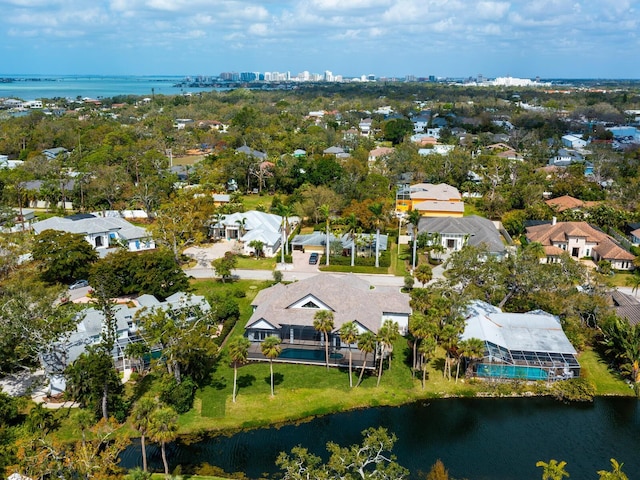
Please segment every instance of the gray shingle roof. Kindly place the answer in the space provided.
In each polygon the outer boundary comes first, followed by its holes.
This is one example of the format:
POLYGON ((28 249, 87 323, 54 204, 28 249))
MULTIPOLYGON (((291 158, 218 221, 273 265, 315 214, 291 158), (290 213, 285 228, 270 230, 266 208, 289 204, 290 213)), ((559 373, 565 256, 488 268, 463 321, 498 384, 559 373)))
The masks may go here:
POLYGON ((102 217, 89 216, 91 217, 74 219, 72 218, 52 217, 42 221, 34 223, 32 227, 35 233, 38 234, 45 230, 49 229, 71 233, 82 234, 96 234, 108 232, 117 232, 118 236, 126 240, 145 238, 149 236, 148 232, 143 228, 135 226, 122 218, 114 217, 100 218, 102 217))
POLYGON ((353 275, 338 276, 323 274, 286 285, 279 284, 259 292, 252 304, 255 308, 254 312, 248 322, 246 328, 263 319, 273 325, 279 327, 290 325, 313 326, 314 316, 318 309, 291 307, 298 302, 309 297, 329 307, 334 313, 334 330, 338 330, 345 322, 356 321, 374 333, 378 331, 385 314, 410 314, 409 298, 406 294, 372 291, 369 283, 353 275))
POLYGON ((418 232, 436 233, 445 234, 470 234, 468 244, 472 246, 478 246, 485 244, 491 253, 501 253, 505 251, 505 247, 498 231, 492 221, 482 217, 474 215, 471 216, 458 218, 450 217, 422 217, 418 224, 418 232))

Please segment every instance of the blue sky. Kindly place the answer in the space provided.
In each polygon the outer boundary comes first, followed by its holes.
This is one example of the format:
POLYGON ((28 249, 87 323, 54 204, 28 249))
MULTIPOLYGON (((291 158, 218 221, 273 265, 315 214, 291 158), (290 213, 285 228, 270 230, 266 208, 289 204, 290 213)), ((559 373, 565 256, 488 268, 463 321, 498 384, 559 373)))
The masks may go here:
POLYGON ((223 71, 290 71, 293 75, 305 70, 355 76, 372 73, 381 76, 436 76, 463 77, 476 75, 557 78, 640 78, 640 0, 542 0, 484 1, 460 0, 53 0, 0 0, 0 74, 55 74, 216 75, 223 71))

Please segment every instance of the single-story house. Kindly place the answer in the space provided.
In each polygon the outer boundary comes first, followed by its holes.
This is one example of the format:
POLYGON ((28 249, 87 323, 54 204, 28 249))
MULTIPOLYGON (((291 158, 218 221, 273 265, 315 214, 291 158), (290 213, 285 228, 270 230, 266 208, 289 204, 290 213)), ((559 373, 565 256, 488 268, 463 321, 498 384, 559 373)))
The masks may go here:
POLYGON ((422 217, 418 223, 418 234, 425 233, 431 236, 432 240, 437 242, 448 251, 460 251, 465 245, 478 246, 485 245, 489 253, 501 258, 506 254, 506 248, 499 231, 491 220, 475 215, 460 218, 448 217, 422 217))
POLYGON ((332 311, 334 327, 329 334, 330 362, 333 366, 345 366, 348 362, 348 351, 352 351, 355 364, 362 364, 364 357, 355 344, 350 346, 341 340, 339 330, 344 323, 354 321, 360 334, 366 331, 376 334, 386 319, 397 322, 400 333, 406 334, 411 310, 408 296, 396 290, 372 289, 368 282, 353 275, 336 276, 323 274, 288 284, 279 283, 259 292, 252 304, 253 312, 245 327, 245 334, 252 344, 249 357, 253 359, 264 359, 260 351, 260 343, 270 336, 275 336, 282 340, 282 350, 278 361, 309 363, 324 363, 324 335, 313 327, 316 311, 325 310, 332 311))
POLYGON ((609 261, 614 269, 621 270, 633 270, 635 256, 621 246, 616 240, 585 222, 556 222, 555 217, 551 224, 545 224, 526 227, 526 237, 529 242, 537 242, 543 245, 546 256, 542 261, 549 263, 557 262, 560 256, 566 252, 572 257, 579 259, 589 257, 597 262, 601 260, 609 261))
POLYGON ((256 159, 262 161, 266 161, 268 157, 267 153, 262 152, 251 148, 246 145, 244 145, 236 149, 236 153, 240 153, 256 159))
POLYGON ((32 227, 35 233, 39 234, 48 229, 84 235, 86 240, 96 249, 101 256, 105 255, 114 244, 124 244, 128 250, 132 252, 155 249, 155 242, 147 230, 141 227, 135 226, 122 218, 116 217, 101 217, 91 214, 78 214, 65 217, 52 217, 39 222, 33 223, 32 227))
MULTIPOLYGON (((128 300, 128 304, 118 304, 114 306, 114 311, 116 323, 115 344, 112 353, 115 364, 121 371, 130 367, 125 352, 127 345, 141 340, 137 333, 140 327, 136 322, 136 316, 143 308, 150 312, 154 309, 169 310, 173 312, 195 312, 196 308, 201 312, 207 313, 211 308, 205 297, 182 292, 178 292, 168 297, 165 301, 160 301, 151 295, 145 294, 133 300, 128 300)), ((101 340, 105 319, 102 311, 90 306, 79 314, 76 330, 60 339, 47 350, 41 354, 41 362, 46 374, 50 378, 49 393, 54 395, 63 392, 66 386, 62 373, 66 367, 72 363, 85 351, 88 346, 97 345, 101 340)))
POLYGON ((564 195, 559 197, 554 198, 544 201, 547 205, 559 213, 563 212, 567 210, 577 211, 581 211, 599 204, 601 202, 595 201, 583 201, 573 197, 569 195, 564 195))
POLYGON ((577 352, 564 333, 559 318, 546 312, 539 310, 523 313, 507 313, 488 303, 476 300, 467 307, 465 327, 461 340, 476 338, 484 341, 485 349, 483 359, 474 366, 474 376, 495 379, 515 379, 552 381, 580 377, 580 365, 577 359, 577 352))
POLYGON ((247 255, 251 255, 255 253, 254 248, 248 245, 253 241, 261 241, 263 244, 263 254, 268 257, 274 256, 282 241, 282 228, 283 220, 281 216, 258 211, 250 211, 246 212, 238 212, 224 216, 220 221, 213 224, 210 228, 210 233, 213 238, 225 238, 228 240, 239 240, 243 245, 243 252, 247 255))
POLYGON ((635 325, 640 323, 640 301, 636 296, 623 293, 617 289, 613 289, 611 296, 611 302, 613 305, 617 316, 626 320, 631 325, 635 325))
MULTIPOLYGON (((329 233, 329 242, 340 242, 343 254, 350 255, 355 241, 356 255, 362 257, 369 257, 375 255, 376 233, 356 234, 354 239, 347 233, 337 237, 333 233, 329 233)), ((306 252, 317 252, 323 254, 326 252, 326 232, 317 231, 309 234, 297 234, 291 241, 292 250, 303 250, 306 252)), ((388 244, 388 235, 380 234, 379 239, 380 241, 379 252, 386 251, 388 244)))

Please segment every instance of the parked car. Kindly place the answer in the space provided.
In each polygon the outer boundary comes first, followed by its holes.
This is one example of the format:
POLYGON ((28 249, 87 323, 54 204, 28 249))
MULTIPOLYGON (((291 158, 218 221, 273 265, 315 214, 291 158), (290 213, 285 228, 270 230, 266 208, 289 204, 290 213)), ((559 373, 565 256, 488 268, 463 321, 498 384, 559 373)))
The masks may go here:
POLYGON ((311 252, 309 259, 309 263, 310 265, 314 265, 318 263, 319 257, 318 253, 314 252, 312 254, 311 252))
POLYGON ((83 280, 78 280, 69 286, 69 290, 73 290, 81 288, 88 287, 89 286, 89 282, 87 280, 81 279, 83 280))

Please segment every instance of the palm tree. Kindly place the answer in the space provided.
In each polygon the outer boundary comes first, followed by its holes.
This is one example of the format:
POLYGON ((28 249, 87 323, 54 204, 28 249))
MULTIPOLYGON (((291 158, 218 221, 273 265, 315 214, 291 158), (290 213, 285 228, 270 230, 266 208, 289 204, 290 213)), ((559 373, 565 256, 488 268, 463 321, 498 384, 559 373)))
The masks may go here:
POLYGON ((377 387, 380 383, 383 366, 386 351, 389 351, 389 370, 391 367, 391 353, 393 348, 393 344, 399 335, 398 324, 392 320, 386 319, 378 332, 377 339, 380 346, 379 373, 378 371, 377 387))
POLYGON ((239 364, 242 364, 247 361, 250 343, 248 339, 242 336, 237 336, 229 341, 229 355, 234 368, 234 381, 232 399, 233 403, 236 403, 237 385, 237 369, 239 364))
POLYGON ((429 363, 434 356, 437 348, 437 344, 433 336, 428 336, 423 338, 421 342, 418 350, 421 355, 422 384, 423 391, 425 385, 427 368, 429 363))
POLYGON ((166 444, 176 439, 178 427, 178 415, 172 407, 163 407, 153 412, 150 417, 149 434, 153 442, 160 443, 162 458, 164 466, 165 477, 169 477, 169 469, 166 454, 166 444))
POLYGON ((325 338, 325 354, 326 368, 329 369, 329 334, 334 328, 334 315, 332 311, 328 310, 320 310, 315 313, 313 325, 316 330, 323 333, 325 338))
MULTIPOLYGON (((481 339, 475 338, 470 338, 459 342, 459 352, 461 357, 466 358, 468 362, 465 374, 466 377, 470 377, 472 374, 475 361, 482 359, 485 351, 485 344, 481 339)), ((456 383, 458 379, 459 363, 456 374, 456 383)))
POLYGON ((282 217, 282 235, 281 258, 281 263, 286 263, 284 258, 285 254, 288 254, 288 237, 289 219, 293 212, 292 208, 283 204, 280 204, 277 209, 277 214, 282 217))
POLYGON ((414 274, 417 280, 421 283, 424 289, 425 284, 431 281, 433 277, 433 272, 431 267, 427 264, 421 264, 414 270, 414 274))
POLYGON ((597 472, 600 480, 628 480, 628 477, 622 470, 623 463, 618 463, 616 459, 612 458, 610 460, 612 467, 612 471, 608 471, 602 470, 597 472))
POLYGON ((154 411, 158 409, 158 404, 153 398, 147 397, 142 397, 137 401, 132 410, 131 418, 133 426, 141 435, 140 439, 143 464, 143 471, 147 473, 146 437, 146 435, 149 431, 151 426, 151 417, 154 411))
POLYGON ((235 224, 238 224, 239 229, 239 233, 238 240, 245 234, 246 228, 246 217, 242 217, 241 219, 236 220, 235 224))
POLYGON ((366 367, 367 355, 369 353, 374 353, 376 345, 376 341, 375 337, 372 332, 366 331, 359 335, 357 345, 359 350, 363 352, 364 356, 364 360, 356 387, 360 385, 362 381, 363 375, 366 367))
POLYGON ((629 277, 627 278, 626 282, 627 286, 633 287, 632 288, 632 294, 634 294, 637 298, 637 294, 640 287, 640 270, 636 269, 633 274, 629 277))
POLYGON ((326 226, 326 258, 325 262, 326 266, 329 266, 330 246, 330 239, 329 235, 330 223, 330 206, 327 204, 322 204, 318 209, 321 215, 325 218, 326 226))
POLYGON ((358 330, 355 322, 351 321, 343 324, 339 331, 340 337, 343 342, 349 345, 349 381, 350 387, 353 387, 352 378, 352 352, 351 345, 357 342, 358 338, 358 330))
POLYGON ((345 233, 348 233, 352 242, 351 253, 351 267, 354 267, 355 263, 356 241, 356 231, 358 227, 358 219, 354 212, 350 214, 350 215, 346 217, 346 228, 345 233))
POLYGON ((445 364, 443 373, 445 377, 451 380, 451 366, 453 362, 453 355, 458 346, 460 330, 452 325, 445 325, 442 329, 439 335, 439 340, 446 353, 445 360, 445 364))
POLYGON ((264 243, 260 240, 251 240, 253 241, 249 242, 249 247, 253 248, 254 250, 255 258, 257 261, 259 257, 262 256, 264 247, 264 243))
POLYGON ((409 316, 409 331, 414 338, 413 345, 413 368, 414 370, 418 368, 418 360, 417 351, 419 344, 426 338, 433 335, 435 332, 435 326, 425 314, 415 311, 409 316))
POLYGON ((536 467, 543 467, 542 480, 562 480, 563 477, 569 477, 568 471, 567 473, 564 467, 568 464, 564 461, 558 462, 552 458, 548 463, 541 461, 536 462, 536 467))
POLYGON ((381 201, 370 205, 368 207, 374 218, 376 226, 376 248, 375 267, 378 268, 379 266, 379 253, 380 231, 380 225, 381 221, 384 217, 384 205, 381 201))
POLYGON ((280 345, 281 341, 278 337, 272 336, 268 336, 261 344, 261 351, 263 355, 269 359, 270 367, 271 391, 271 397, 274 397, 274 387, 273 364, 273 359, 277 358, 281 354, 281 349, 280 345))

